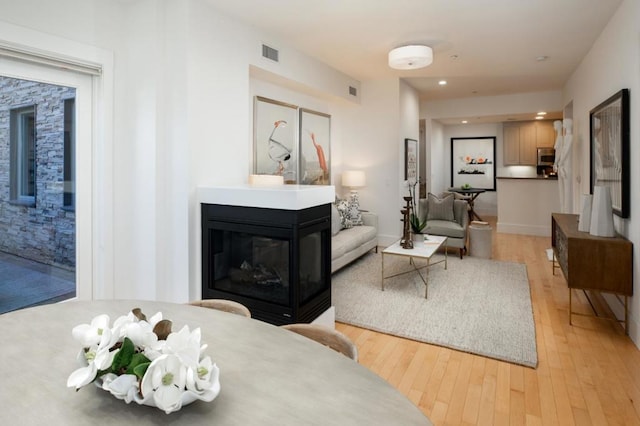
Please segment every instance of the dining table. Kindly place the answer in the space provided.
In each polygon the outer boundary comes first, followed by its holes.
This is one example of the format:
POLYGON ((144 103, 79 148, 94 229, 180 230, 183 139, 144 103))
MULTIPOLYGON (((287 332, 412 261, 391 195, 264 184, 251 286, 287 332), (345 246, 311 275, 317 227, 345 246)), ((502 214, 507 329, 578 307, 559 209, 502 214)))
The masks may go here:
POLYGON ((474 202, 478 196, 486 191, 485 189, 477 188, 470 188, 452 187, 447 189, 447 191, 456 193, 462 196, 462 199, 466 200, 469 206, 468 214, 470 222, 476 219, 479 221, 483 221, 483 219, 478 215, 474 209, 474 202))
POLYGON ((0 331, 2 338, 0 349, 0 398, 2 402, 0 424, 38 425, 45 424, 76 425, 147 425, 170 424, 246 425, 431 425, 430 421, 411 401, 378 375, 349 358, 312 340, 282 328, 257 320, 230 313, 178 303, 134 300, 96 300, 63 302, 24 309, 0 315, 0 331), (67 377, 81 365, 77 358, 81 346, 70 333, 76 325, 90 323, 95 316, 106 313, 112 321, 138 307, 149 317, 158 312, 171 321, 173 331, 177 331, 187 324, 191 329, 200 328, 202 343, 208 345, 204 352, 219 367, 221 391, 212 402, 196 401, 169 414, 157 408, 133 403, 127 404, 92 383, 79 389, 67 387, 67 377))

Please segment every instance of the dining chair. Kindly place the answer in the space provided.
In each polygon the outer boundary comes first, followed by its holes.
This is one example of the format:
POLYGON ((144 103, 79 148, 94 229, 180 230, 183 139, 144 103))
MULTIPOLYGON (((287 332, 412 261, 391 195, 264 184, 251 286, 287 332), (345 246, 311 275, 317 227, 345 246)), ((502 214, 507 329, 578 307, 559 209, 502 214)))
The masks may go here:
POLYGON ((203 299, 201 300, 193 301, 189 303, 190 305, 214 309, 235 314, 251 318, 251 313, 249 309, 245 306, 237 302, 229 300, 223 299, 203 299))
POLYGON ((356 345, 346 336, 342 333, 334 329, 324 326, 316 324, 295 323, 280 326, 283 328, 296 333, 313 340, 326 346, 358 362, 358 351, 356 345))

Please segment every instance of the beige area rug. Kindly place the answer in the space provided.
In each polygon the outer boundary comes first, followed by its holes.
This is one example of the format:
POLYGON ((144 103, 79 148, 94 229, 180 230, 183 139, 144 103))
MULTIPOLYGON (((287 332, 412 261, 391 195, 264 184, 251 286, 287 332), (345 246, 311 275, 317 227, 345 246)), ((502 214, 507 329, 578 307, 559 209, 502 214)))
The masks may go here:
MULTIPOLYGON (((389 334, 438 345, 530 367, 537 367, 537 354, 534 321, 526 265, 468 257, 461 260, 456 256, 448 256, 448 269, 444 270, 444 263, 429 267, 429 298, 424 299, 424 285, 416 271, 385 280, 385 292, 381 291, 381 253, 370 253, 332 275, 332 301, 336 311, 336 320, 342 322, 389 334)), ((385 275, 411 269, 407 258, 385 255, 385 275)), ((437 254, 431 261, 440 260, 444 255, 437 254)), ((419 266, 426 263, 418 261, 419 266)))

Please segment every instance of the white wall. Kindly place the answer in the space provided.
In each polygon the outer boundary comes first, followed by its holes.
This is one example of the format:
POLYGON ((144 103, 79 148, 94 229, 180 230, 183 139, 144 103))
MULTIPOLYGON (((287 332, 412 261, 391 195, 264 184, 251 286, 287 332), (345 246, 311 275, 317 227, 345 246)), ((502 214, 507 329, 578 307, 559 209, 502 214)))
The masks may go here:
MULTIPOLYGON (((636 184, 640 181, 640 168, 633 166, 640 163, 640 122, 637 118, 640 110, 640 81, 639 77, 640 63, 640 3, 636 0, 625 0, 567 83, 563 92, 563 101, 565 105, 573 101, 574 137, 573 148, 574 212, 578 212, 578 205, 581 193, 589 193, 589 111, 622 88, 630 89, 631 134, 630 147, 631 180, 630 219, 621 219, 614 215, 616 230, 636 244, 640 244, 640 193, 636 184)), ((636 344, 640 347, 640 297, 635 296, 631 299, 630 322, 630 335, 636 344)), ((640 268, 640 258, 634 255, 634 295, 639 293, 638 279, 640 268)), ((622 314, 622 308, 615 298, 607 298, 610 304, 620 318, 622 314)))

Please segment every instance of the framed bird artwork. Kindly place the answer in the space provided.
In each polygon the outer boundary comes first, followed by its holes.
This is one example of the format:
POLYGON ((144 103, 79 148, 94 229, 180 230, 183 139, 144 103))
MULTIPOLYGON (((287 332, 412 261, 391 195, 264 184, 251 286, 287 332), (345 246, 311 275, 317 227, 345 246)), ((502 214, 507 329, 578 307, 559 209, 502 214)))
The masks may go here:
POLYGON ((253 151, 254 159, 254 174, 283 175, 284 183, 298 183, 299 172, 297 130, 297 106, 255 95, 254 102, 254 147, 253 151))

